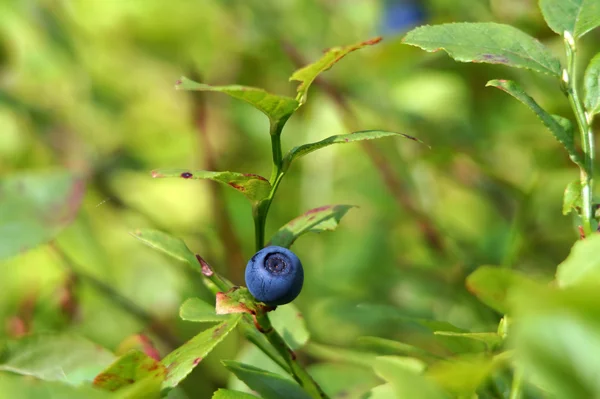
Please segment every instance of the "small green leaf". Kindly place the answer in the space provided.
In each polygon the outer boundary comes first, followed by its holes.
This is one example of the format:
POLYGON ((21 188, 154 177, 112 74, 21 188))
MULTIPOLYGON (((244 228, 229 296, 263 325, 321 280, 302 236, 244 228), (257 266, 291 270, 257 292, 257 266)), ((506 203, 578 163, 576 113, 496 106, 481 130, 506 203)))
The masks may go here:
POLYGON ((568 120, 559 116, 551 115, 542 108, 515 82, 507 80, 490 80, 486 86, 492 86, 501 89, 526 105, 535 113, 542 122, 551 132, 558 141, 564 146, 573 162, 581 166, 583 165, 580 154, 575 148, 572 125, 568 120))
POLYGON ((317 363, 308 367, 307 370, 317 383, 330 398, 346 398, 350 399, 357 398, 362 398, 365 393, 380 383, 379 378, 372 372, 370 368, 340 363, 317 363))
MULTIPOLYGON (((584 84, 585 92, 584 101, 587 112, 592 116, 600 113, 600 53, 598 53, 590 62, 586 69, 584 77, 584 84)), ((600 16, 597 20, 600 21, 600 16)))
POLYGON ((540 0, 539 4, 545 19, 549 27, 555 32, 562 36, 566 30, 569 32, 577 39, 596 27, 600 26, 600 2, 597 0, 540 0))
POLYGON ((504 356, 495 357, 476 355, 464 355, 459 357, 441 361, 430 366, 426 372, 426 376, 434 380, 438 385, 447 390, 456 394, 469 395, 474 394, 477 389, 485 380, 489 378, 494 370, 504 362, 504 356))
POLYGON ((95 388, 90 385, 72 386, 64 383, 52 381, 44 381, 34 378, 12 375, 5 373, 0 373, 0 391, 3 398, 18 399, 116 399, 114 394, 95 388))
POLYGON ((135 397, 131 395, 132 391, 137 393, 139 398, 142 393, 144 398, 155 398, 160 397, 161 387, 162 383, 166 377, 167 371, 164 365, 143 353, 135 350, 132 350, 118 359, 111 365, 95 377, 94 381, 94 385, 100 388, 110 391, 115 391, 120 390, 120 393, 129 393, 121 397, 135 397))
POLYGON ((66 333, 64 334, 43 334, 26 336, 20 339, 7 342, 0 358, 0 370, 30 376, 49 381, 60 381, 74 385, 92 381, 95 376, 115 360, 114 355, 100 346, 82 337, 66 333))
POLYGON ((357 344, 359 348, 383 355, 389 355, 410 356, 422 359, 426 359, 437 358, 438 356, 430 353, 418 347, 401 342, 377 337, 368 337, 359 337, 357 340, 357 344))
POLYGON ((152 229, 138 229, 130 234, 150 247, 155 249, 176 259, 183 262, 187 262, 191 267, 198 268, 199 263, 194 254, 186 245, 183 240, 172 236, 166 233, 152 229))
POLYGON ((179 314, 181 319, 194 322, 220 322, 228 319, 230 317, 226 315, 217 315, 215 311, 215 307, 205 302, 199 298, 189 298, 181 305, 179 314))
POLYGON ((362 399, 399 399, 391 383, 380 385, 370 390, 362 399))
POLYGON ((484 303, 499 312, 505 314, 509 312, 509 305, 508 296, 509 290, 528 281, 525 276, 509 269, 490 266, 481 266, 467 277, 466 283, 467 289, 484 303))
POLYGON ((233 361, 223 361, 224 366, 253 390, 260 394, 263 399, 279 399, 283 398, 290 399, 311 399, 311 396, 299 386, 296 382, 273 373, 248 365, 233 361))
POLYGON ((0 179, 0 241, 0 260, 14 256, 51 240, 66 226, 72 222, 76 215, 82 200, 85 188, 84 180, 67 171, 58 171, 17 174, 0 179))
POLYGON ((572 248, 569 256, 557 267, 556 278, 559 286, 565 287, 577 284, 600 284, 600 258, 598 255, 600 252, 600 234, 594 234, 584 240, 577 241, 572 248))
POLYGON ((563 207, 562 209, 563 215, 567 215, 572 211, 578 212, 582 208, 581 189, 581 184, 580 180, 575 180, 567 185, 564 195, 563 200, 563 207))
POLYGON ((268 245, 274 245, 289 248, 295 241, 298 237, 308 232, 313 232, 317 233, 329 230, 335 230, 341 219, 348 211, 348 210, 356 206, 350 205, 328 205, 309 210, 300 216, 289 222, 277 231, 271 239, 268 245))
POLYGON ((382 38, 378 37, 373 39, 365 41, 355 44, 342 47, 335 47, 330 49, 317 61, 302 68, 295 71, 290 78, 290 81, 299 81, 301 82, 297 89, 298 94, 296 98, 300 105, 302 105, 306 102, 308 89, 318 75, 328 70, 336 63, 350 53, 369 45, 373 45, 380 42, 382 38))
POLYGON ((212 399, 260 399, 256 396, 247 393, 233 390, 225 389, 219 389, 213 394, 212 399))
POLYGON ((559 60, 542 44, 534 38, 512 26, 494 23, 450 23, 431 26, 421 26, 407 33, 403 41, 407 44, 417 46, 429 52, 445 50, 455 61, 498 64, 527 69, 553 75, 560 78, 562 72, 559 60))
POLYGON ((303 156, 320 149, 335 144, 341 144, 393 136, 402 137, 422 143, 421 141, 414 137, 401 133, 377 130, 369 130, 365 131, 359 131, 348 134, 345 134, 332 136, 320 141, 306 144, 292 148, 285 156, 283 162, 283 169, 287 170, 293 161, 303 156))
POLYGON ((232 97, 245 101, 267 115, 272 124, 278 124, 285 123, 299 106, 298 101, 290 97, 277 95, 269 93, 262 89, 244 86, 235 85, 225 86, 212 86, 195 82, 183 76, 176 84, 176 89, 181 90, 206 91, 219 92, 224 93, 232 97))
POLYGON ((222 315, 242 313, 254 314, 265 311, 266 305, 256 301, 256 300, 246 287, 236 287, 231 288, 227 293, 219 292, 216 295, 216 315, 222 315))
POLYGON ((450 337, 462 340, 465 339, 477 341, 485 343, 489 351, 492 351, 498 347, 502 344, 502 338, 498 334, 494 332, 476 333, 461 333, 446 331, 435 331, 433 335, 441 336, 450 337))
MULTIPOLYGON (((436 385, 420 374, 419 365, 418 363, 411 364, 392 356, 384 356, 377 358, 373 366, 376 373, 385 380, 391 383, 398 398, 425 399, 446 399, 448 396, 436 385)), ((424 365, 420 367, 424 368, 424 365)))
POLYGON ((248 198, 251 202, 255 203, 267 198, 271 190, 271 186, 269 182, 266 178, 255 174, 245 174, 234 172, 216 172, 199 170, 193 171, 182 169, 170 169, 166 170, 156 170, 152 172, 152 177, 156 178, 177 177, 187 179, 206 179, 218 182, 226 185, 240 192, 248 198))
POLYGON ((274 328, 282 337, 289 347, 293 350, 301 349, 310 337, 303 316, 294 304, 290 303, 282 306, 278 306, 276 310, 269 313, 269 318, 274 328))
POLYGON ((241 318, 240 314, 220 324, 202 332, 166 356, 161 363, 167 368, 168 374, 162 386, 163 389, 173 388, 179 384, 202 360, 209 353, 233 330, 241 318))

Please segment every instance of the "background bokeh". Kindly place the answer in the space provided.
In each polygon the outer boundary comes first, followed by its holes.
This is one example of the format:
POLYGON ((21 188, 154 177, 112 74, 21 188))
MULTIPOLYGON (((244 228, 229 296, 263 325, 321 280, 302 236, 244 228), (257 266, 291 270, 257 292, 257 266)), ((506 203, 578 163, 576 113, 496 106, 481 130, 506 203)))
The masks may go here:
MULTIPOLYGON (((88 180, 83 205, 74 222, 61 232, 53 245, 45 245, 1 263, 0 284, 0 337, 18 335, 15 318, 26 321, 26 331, 73 330, 112 350, 132 334, 147 330, 163 355, 170 346, 152 333, 149 325, 63 266, 97 278, 161 321, 181 343, 199 331, 199 325, 178 320, 178 306, 191 296, 210 298, 200 280, 182 266, 142 245, 128 233, 147 226, 184 238, 189 247, 238 284, 243 284, 242 271, 255 243, 249 203, 235 191, 209 182, 150 178, 152 168, 216 169, 270 175, 270 147, 267 118, 246 104, 215 93, 203 94, 174 91, 174 83, 182 74, 209 84, 243 84, 293 96, 295 85, 287 79, 299 65, 317 59, 324 49, 384 35, 382 43, 351 54, 323 76, 326 83, 312 87, 307 105, 288 122, 282 137, 284 148, 351 131, 380 128, 414 135, 432 147, 401 139, 385 139, 365 145, 336 146, 311 154, 295 164, 282 184, 270 212, 266 235, 306 210, 325 204, 355 204, 336 232, 303 236, 293 247, 305 265, 306 286, 296 303, 305 316, 312 342, 300 355, 307 364, 331 359, 330 346, 354 347, 357 336, 372 335, 422 343, 427 337, 402 317, 433 318, 475 331, 494 331, 500 316, 477 301, 465 288, 465 276, 484 263, 520 269, 549 280, 577 237, 575 220, 561 215, 562 194, 567 183, 577 178, 576 168, 531 111, 500 91, 483 87, 490 78, 517 79, 537 101, 550 112, 571 118, 569 104, 553 79, 501 66, 458 64, 442 53, 429 54, 401 43, 404 13, 394 20, 387 2, 362 0, 4 0, 0 6, 0 176, 65 167, 82 174, 88 180)), ((562 54, 562 41, 545 26, 534 0, 431 0, 420 3, 422 22, 493 21, 515 25, 562 54)), ((218 359, 237 357, 246 346, 239 336, 231 336, 183 384, 188 397, 206 397, 229 380, 218 359)), ((582 40, 582 57, 587 60, 600 50, 600 35, 596 30, 582 40)))

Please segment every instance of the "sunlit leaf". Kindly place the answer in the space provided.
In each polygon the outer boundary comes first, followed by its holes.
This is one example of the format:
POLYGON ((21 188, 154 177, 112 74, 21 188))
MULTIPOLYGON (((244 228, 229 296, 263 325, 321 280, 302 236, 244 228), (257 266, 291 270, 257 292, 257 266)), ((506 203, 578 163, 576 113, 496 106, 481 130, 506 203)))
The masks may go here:
POLYGON ((501 89, 526 105, 535 113, 542 122, 551 132, 554 136, 564 147, 573 161, 579 165, 583 165, 580 154, 575 148, 573 128, 570 122, 566 119, 559 116, 549 114, 542 108, 515 82, 507 80, 492 80, 487 83, 487 86, 492 86, 501 89))
POLYGON ((61 171, 35 172, 11 175, 0 179, 0 260, 11 257, 51 240, 66 226, 75 218, 83 197, 85 186, 83 179, 77 177, 69 171, 61 171))
POLYGON ((167 169, 163 170, 156 170, 152 172, 152 177, 156 178, 175 177, 186 179, 205 179, 215 181, 226 185, 238 191, 248 198, 252 202, 257 202, 263 200, 269 195, 271 188, 269 181, 264 177, 254 174, 245 174, 234 172, 216 172, 200 170, 191 171, 184 169, 167 169))
POLYGON ((392 385, 397 398, 426 399, 446 399, 447 395, 436 385, 420 374, 422 370, 416 363, 412 364, 392 356, 383 356, 377 358, 373 366, 376 373, 382 378, 392 385))
POLYGON ((289 222, 279 229, 270 240, 269 245, 274 245, 289 248, 295 241, 298 237, 308 232, 314 232, 318 233, 324 231, 331 230, 335 230, 341 219, 354 205, 328 205, 309 210, 303 214, 289 222))
POLYGON ((89 385, 72 386, 58 381, 45 381, 33 378, 13 375, 6 373, 0 373, 0 391, 3 398, 20 399, 117 399, 113 393, 101 390, 89 385))
POLYGON ((573 246, 569 255, 557 268, 556 277, 559 286, 564 287, 579 284, 600 284, 600 258, 598 255, 600 252, 600 234, 594 234, 584 240, 577 241, 573 246))
POLYGON ((165 366, 156 360, 139 351, 133 350, 124 355, 95 377, 94 381, 94 385, 100 388, 110 391, 115 391, 120 390, 121 397, 128 397, 133 398, 137 397, 152 398, 160 397, 161 386, 167 374, 165 366), (138 396, 131 395, 134 391, 138 396))
POLYGON ((290 303, 282 306, 278 306, 276 310, 269 313, 269 318, 275 330, 279 333, 290 348, 290 349, 295 350, 300 349, 309 340, 309 334, 303 316, 294 304, 290 303))
POLYGON ((563 205, 562 209, 563 215, 567 215, 572 211, 578 212, 578 210, 582 208, 582 202, 581 195, 582 191, 581 180, 575 180, 568 184, 565 190, 563 198, 563 205))
POLYGON ((508 313, 510 308, 508 295, 510 290, 515 287, 524 284, 528 282, 527 278, 523 275, 512 270, 504 268, 489 266, 481 266, 467 277, 466 283, 467 289, 484 303, 499 312, 504 314, 508 313))
POLYGON ((168 372, 167 376, 162 386, 164 390, 170 388, 177 386, 214 348, 218 344, 232 331, 240 320, 241 315, 233 317, 226 321, 202 332, 166 356, 161 363, 167 368, 168 372))
POLYGON ((456 61, 481 63, 502 64, 509 66, 528 69, 553 75, 557 77, 561 77, 561 68, 559 60, 542 44, 534 38, 512 26, 494 23, 451 23, 445 24, 419 27, 407 33, 403 41, 407 44, 417 46, 429 52, 444 50, 456 61))
POLYGON ((235 85, 223 86, 212 86, 195 82, 183 76, 176 84, 176 89, 182 90, 205 91, 220 92, 249 103, 269 117, 271 123, 284 123, 292 115, 299 105, 298 101, 290 97, 277 95, 269 93, 262 89, 244 86, 235 85))
POLYGON ((227 389, 219 389, 213 394, 212 399, 260 399, 256 396, 252 395, 248 393, 227 389))
POLYGON ((342 47, 335 47, 327 50, 323 56, 319 60, 300 69, 295 71, 290 78, 290 81, 299 81, 301 82, 297 89, 298 94, 296 99, 301 105, 305 103, 307 98, 307 93, 310 86, 319 74, 328 70, 336 63, 350 53, 366 46, 373 45, 380 42, 382 38, 378 37, 370 40, 365 41, 355 44, 342 47))
POLYGON ((82 337, 71 334, 48 334, 28 335, 20 339, 7 342, 0 358, 0 370, 30 376, 49 381, 60 381, 75 385, 92 381, 96 375, 112 363, 115 359, 114 355, 102 347, 82 337))
POLYGON ((283 162, 283 169, 287 170, 293 161, 303 156, 320 149, 335 144, 341 144, 393 136, 406 138, 418 142, 422 142, 414 137, 401 133, 377 130, 368 130, 366 131, 359 131, 351 133, 332 136, 317 142, 306 144, 292 148, 285 156, 283 162))
POLYGON ((366 392, 380 383, 379 379, 369 368, 341 363, 319 363, 309 366, 307 370, 323 390, 331 398, 340 398, 355 399, 362 398, 366 392))
POLYGON ((562 36, 565 31, 569 32, 576 38, 581 36, 600 25, 600 2, 597 0, 540 0, 539 4, 545 19, 551 29, 555 32, 562 36))
POLYGON ((198 298, 190 298, 181 305, 179 314, 180 314, 181 319, 194 322, 220 322, 228 319, 229 315, 218 315, 215 311, 215 307, 198 298))
MULTIPOLYGON (((584 101, 587 112, 592 116, 600 113, 600 52, 591 60, 585 72, 584 79, 584 84, 585 92, 584 101)), ((600 16, 597 20, 600 21, 600 16)), ((600 8, 600 1, 599 6, 600 8)))
POLYGON ((195 268, 199 267, 199 263, 195 256, 181 239, 160 231, 152 229, 138 229, 131 233, 135 237, 150 247, 155 249, 180 261, 185 262, 195 268))
POLYGON ((223 361, 223 363, 228 370, 232 372, 249 387, 254 391, 260 394, 263 399, 279 399, 283 398, 290 399, 311 399, 311 396, 294 381, 273 373, 248 365, 233 361, 223 361))

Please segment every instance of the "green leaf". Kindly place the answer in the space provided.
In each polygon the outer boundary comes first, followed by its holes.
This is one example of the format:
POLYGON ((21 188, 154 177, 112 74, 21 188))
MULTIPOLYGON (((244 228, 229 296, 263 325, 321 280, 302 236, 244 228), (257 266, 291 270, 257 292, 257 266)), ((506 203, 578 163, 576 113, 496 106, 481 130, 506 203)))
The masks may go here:
POLYGON ((541 287, 535 290, 524 289, 515 294, 515 302, 520 304, 516 307, 515 322, 511 326, 509 338, 525 377, 529 383, 537 385, 547 392, 547 397, 564 398, 591 398, 600 397, 600 381, 595 370, 600 370, 600 300, 597 286, 578 286, 559 290, 548 287, 541 287))
POLYGON ((577 241, 572 248, 569 256, 557 267, 556 278, 559 286, 564 287, 585 283, 586 284, 600 284, 600 258, 598 255, 600 252, 600 234, 594 234, 584 240, 577 241))
POLYGON ((228 319, 229 315, 216 315, 215 307, 205 302, 199 298, 189 298, 181 305, 179 313, 181 319, 194 322, 220 322, 228 319))
POLYGON ((212 86, 195 82, 183 76, 176 84, 176 89, 181 90, 206 91, 219 92, 224 93, 232 97, 245 101, 267 115, 272 124, 278 124, 285 123, 299 106, 298 101, 290 97, 277 95, 269 93, 262 89, 244 86, 235 85, 223 86, 212 86))
POLYGON ((508 295, 510 290, 514 287, 525 283, 528 281, 525 276, 509 269, 490 266, 482 266, 467 277, 466 284, 468 290, 485 304, 499 312, 505 314, 509 312, 509 300, 508 295))
POLYGON ((309 338, 309 333, 307 329, 306 324, 302 315, 296 306, 291 303, 282 306, 278 306, 275 311, 269 312, 269 318, 274 328, 282 337, 289 347, 293 350, 301 349, 309 338))
POLYGON ((87 381, 91 382, 95 376, 115 360, 114 355, 100 346, 82 337, 66 333, 64 334, 39 334, 27 336, 20 339, 7 342, 0 358, 0 371, 7 371, 19 374, 26 375, 49 381, 62 381, 73 385, 77 385, 87 381))
POLYGON ((572 210, 578 213, 582 206, 582 200, 581 195, 582 189, 580 180, 575 180, 567 185, 564 195, 563 200, 563 205, 562 209, 563 215, 568 215, 572 210))
POLYGON ((370 337, 359 337, 357 340, 357 344, 360 348, 383 355, 391 355, 410 356, 422 359, 426 359, 437 358, 437 355, 434 355, 418 347, 401 342, 377 337, 370 337))
POLYGON ((366 131, 359 131, 351 133, 332 136, 317 142, 306 144, 292 148, 285 156, 283 162, 283 170, 287 170, 293 161, 303 156, 320 149, 335 144, 341 144, 393 136, 402 137, 422 143, 421 141, 414 137, 401 133, 377 130, 368 130, 366 131))
POLYGON ((388 383, 386 384, 380 385, 370 390, 362 399, 398 399, 397 395, 392 384, 388 383))
POLYGON ((261 176, 254 174, 245 174, 234 172, 217 172, 198 170, 192 171, 184 169, 167 169, 152 171, 152 177, 156 178, 175 177, 187 179, 206 179, 218 182, 226 185, 238 191, 248 198, 251 202, 255 203, 267 198, 271 190, 271 186, 268 180, 261 176))
POLYGON ((396 357, 390 356, 377 357, 373 366, 376 373, 385 380, 391 383, 398 398, 425 399, 438 399, 447 398, 447 395, 436 385, 420 374, 422 370, 420 371, 417 363, 412 364, 396 357))
POLYGON ((52 381, 44 381, 33 378, 0 373, 0 391, 3 398, 20 399, 116 399, 114 394, 87 385, 77 386, 72 386, 64 383, 52 381))
POLYGON ((308 89, 318 75, 328 70, 336 63, 350 53, 366 46, 373 45, 380 42, 382 38, 378 37, 373 39, 365 41, 355 44, 342 47, 335 47, 330 49, 317 61, 302 68, 295 71, 290 78, 290 81, 297 81, 301 82, 297 89, 298 94, 296 98, 300 105, 302 105, 306 102, 308 89))
POLYGON ((368 391, 380 383, 379 378, 368 368, 359 366, 340 363, 319 363, 309 366, 307 370, 317 383, 329 397, 334 397, 348 399, 360 398, 368 391))
POLYGON ((494 23, 450 23, 431 26, 421 26, 407 33, 403 41, 407 44, 417 46, 429 52, 434 52, 444 49, 455 61, 480 63, 503 64, 509 66, 528 69, 560 77, 562 72, 559 60, 542 44, 534 38, 512 26, 494 23))
POLYGON ((441 361, 430 366, 426 372, 426 376, 434 380, 438 385, 446 390, 457 394, 468 395, 474 394, 477 389, 485 380, 489 378, 494 370, 503 363, 505 357, 476 356, 464 356, 441 361))
POLYGON ((219 389, 213 394, 212 399, 260 399, 256 396, 247 393, 233 390, 225 389, 219 389))
POLYGON ((245 364, 233 361, 223 361, 224 366, 253 390, 260 394, 263 399, 279 399, 283 398, 290 399, 311 399, 310 395, 299 386, 296 382, 273 373, 245 364))
POLYGON ((449 337, 457 339, 462 340, 466 339, 475 341, 482 342, 486 345, 489 351, 493 351, 501 345, 503 341, 501 337, 495 332, 473 333, 461 333, 446 331, 435 331, 433 335, 449 337))
POLYGON ((162 386, 163 390, 177 386, 202 360, 218 344, 233 330, 241 318, 240 314, 216 326, 202 332, 166 356, 161 363, 167 368, 168 372, 167 376, 162 386))
POLYGON ((122 398, 136 398, 134 397, 155 398, 160 397, 161 387, 162 383, 167 375, 167 371, 164 365, 143 353, 136 350, 132 350, 118 359, 102 372, 95 377, 94 381, 94 385, 100 388, 110 391, 119 391, 122 398), (133 392, 138 396, 132 396, 133 392))
POLYGON ((186 262, 196 269, 199 263, 194 254, 186 245, 183 240, 160 231, 152 229, 138 229, 130 234, 148 246, 161 252, 182 262, 186 262))
MULTIPOLYGON (((600 53, 598 53, 590 62, 586 69, 584 77, 584 88, 585 90, 584 101, 587 112, 592 116, 600 113, 600 53)), ((600 21, 599 17, 598 21, 600 21)))
POLYGON ((85 187, 84 180, 67 171, 58 171, 17 174, 0 179, 0 245, 0 260, 14 256, 51 240, 66 226, 73 221, 81 204, 85 187))
POLYGON ((277 231, 271 239, 268 245, 274 245, 289 248, 295 241, 300 236, 308 232, 313 232, 317 233, 329 230, 335 230, 341 219, 348 211, 348 210, 356 206, 350 205, 328 205, 309 210, 303 214, 289 222, 277 231))
POLYGON ((241 313, 255 314, 264 312, 267 306, 255 299, 246 287, 241 287, 235 286, 225 293, 219 291, 216 295, 216 304, 215 309, 217 315, 223 315, 241 313))
POLYGON ((576 39, 600 25, 600 2, 597 0, 540 0, 539 3, 542 13, 549 27, 555 32, 562 36, 566 30, 570 32, 576 39))
POLYGON ((575 148, 572 124, 566 119, 559 116, 551 115, 542 108, 515 82, 507 80, 490 80, 486 86, 492 86, 501 89, 526 105, 535 113, 542 122, 551 132, 558 141, 564 146, 573 162, 579 165, 583 165, 580 154, 575 148))

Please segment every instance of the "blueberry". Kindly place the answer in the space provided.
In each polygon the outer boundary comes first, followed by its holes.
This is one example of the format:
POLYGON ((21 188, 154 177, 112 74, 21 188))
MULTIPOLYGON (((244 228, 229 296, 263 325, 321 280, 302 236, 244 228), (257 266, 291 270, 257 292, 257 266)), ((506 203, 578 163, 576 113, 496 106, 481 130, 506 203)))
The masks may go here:
POLYGON ((277 246, 268 246, 259 251, 251 258, 247 264, 245 272, 245 278, 246 284, 251 294, 258 300, 272 306, 282 305, 290 302, 298 296, 302 288, 304 279, 304 274, 302 265, 298 257, 291 251, 285 248, 277 246))
POLYGON ((427 17, 423 6, 419 1, 413 0, 395 0, 386 2, 388 3, 384 10, 384 14, 382 18, 382 28, 385 34, 389 34, 402 33, 425 22, 427 17))

